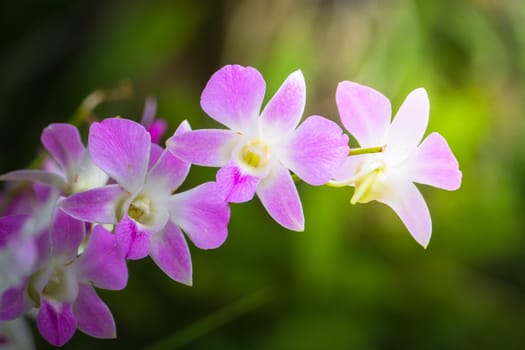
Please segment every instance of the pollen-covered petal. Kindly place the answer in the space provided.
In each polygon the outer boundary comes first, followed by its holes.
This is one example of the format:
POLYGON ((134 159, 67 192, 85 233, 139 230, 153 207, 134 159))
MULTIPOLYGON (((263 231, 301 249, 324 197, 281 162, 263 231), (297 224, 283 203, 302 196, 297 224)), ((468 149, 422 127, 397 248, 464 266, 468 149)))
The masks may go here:
POLYGON ((73 313, 77 320, 79 330, 86 334, 96 338, 107 339, 116 337, 116 326, 111 312, 107 305, 104 303, 96 293, 93 287, 82 283, 79 287, 79 294, 73 306, 73 313))
POLYGON ((66 198, 59 202, 58 206, 62 208, 68 214, 80 220, 90 222, 111 224, 117 222, 117 210, 124 197, 128 195, 126 191, 118 185, 109 185, 97 188, 83 192, 80 192, 66 198))
POLYGON ((114 290, 118 290, 122 289, 126 286, 128 278, 128 272, 124 256, 113 234, 100 225, 96 225, 94 229, 84 252, 75 263, 75 267, 79 281, 82 283, 91 284, 99 288, 114 290))
POLYGON ((78 248, 84 238, 85 226, 83 222, 67 214, 62 209, 57 208, 54 219, 50 237, 52 254, 55 256, 62 256, 67 260, 72 260, 77 256, 78 248))
POLYGON ((461 184, 462 174, 459 168, 459 164, 445 139, 439 133, 432 133, 420 144, 414 156, 410 161, 410 173, 414 182, 420 183, 448 190, 455 190, 459 188, 461 184))
POLYGON ((296 231, 304 231, 304 216, 300 199, 294 182, 288 170, 283 165, 278 165, 272 171, 268 177, 262 179, 257 189, 257 193, 263 205, 272 218, 285 228, 296 231))
POLYGON ((297 126, 301 118, 305 108, 306 92, 304 77, 301 71, 298 70, 289 75, 276 93, 268 103, 261 114, 260 126, 262 134, 266 140, 277 139, 293 131, 297 126))
POLYGON ((167 142, 167 149, 177 157, 183 160, 197 165, 218 167, 223 166, 228 163, 232 156, 232 152, 236 144, 242 140, 242 136, 229 130, 211 129, 201 129, 173 135, 167 142))
POLYGON ((344 81, 338 84, 336 92, 336 102, 343 125, 358 142, 361 147, 370 147, 377 146, 384 141, 385 135, 390 124, 391 116, 391 105, 389 100, 381 93, 369 87, 354 82, 344 81))
POLYGON ((244 132, 251 129, 257 121, 265 92, 265 82, 261 74, 255 69, 251 67, 245 67, 238 65, 227 65, 222 68, 212 75, 201 95, 201 107, 209 116, 236 132, 244 132))
POLYGON ((76 331, 77 325, 77 321, 72 311, 72 308, 70 304, 64 304, 49 300, 43 299, 37 317, 37 327, 43 338, 51 344, 58 347, 62 346, 70 340, 76 331))
POLYGON ((30 308, 30 304, 26 296, 27 281, 23 281, 18 285, 8 289, 1 294, 0 299, 0 321, 11 320, 15 319, 21 315, 30 308))
POLYGON ((43 170, 23 169, 25 170, 17 170, 13 171, 0 175, 0 181, 27 181, 49 185, 59 189, 64 192, 68 191, 67 190, 67 185, 63 177, 55 173, 43 170))
POLYGON ((387 133, 385 155, 394 160, 403 159, 413 152, 422 139, 428 124, 429 114, 429 101, 427 93, 424 88, 418 88, 410 93, 406 98, 396 115, 387 133))
POLYGON ((186 233, 191 240, 198 248, 205 249, 211 249, 219 247, 225 241, 228 232, 227 227, 230 216, 230 210, 227 202, 217 194, 217 187, 215 182, 209 182, 201 185, 190 190, 173 195, 170 201, 170 206, 171 220, 186 233))
POLYGON ((53 123, 44 129, 41 135, 41 142, 51 155, 66 172, 68 180, 73 180, 77 166, 81 160, 85 149, 83 145, 77 128, 71 124, 59 123, 53 123))
POLYGON ((190 168, 190 163, 182 160, 174 156, 171 152, 164 150, 156 163, 147 175, 146 182, 147 186, 150 184, 169 193, 175 190, 183 183, 187 176, 190 168))
POLYGON ((430 240, 431 236, 432 227, 430 214, 426 203, 420 192, 415 185, 411 182, 403 180, 391 179, 388 184, 388 191, 384 191, 378 196, 377 200, 391 207, 407 228, 412 237, 421 245, 426 248, 430 240))
POLYGON ((239 167, 234 164, 231 164, 221 168, 217 173, 216 180, 218 194, 227 202, 239 203, 246 202, 252 199, 255 193, 257 186, 260 181, 260 178, 244 172, 239 167))
POLYGON ((307 183, 313 185, 322 185, 329 181, 334 175, 347 157, 349 151, 347 135, 343 134, 341 128, 335 123, 325 118, 318 116, 311 116, 304 121, 294 133, 292 137, 283 148, 283 153, 281 156, 282 163, 307 183))
POLYGON ((94 162, 112 178, 123 187, 130 192, 136 191, 144 182, 148 167, 151 144, 150 136, 143 126, 131 120, 120 118, 110 118, 102 121, 93 123, 90 128, 89 139, 88 145, 90 154, 94 162))
POLYGON ((126 259, 135 260, 141 259, 147 256, 150 248, 151 232, 146 230, 126 215, 116 226, 115 231, 115 237, 122 252, 126 259))
POLYGON ((178 227, 173 222, 169 221, 165 228, 159 232, 154 234, 151 241, 150 255, 154 262, 158 265, 161 270, 174 280, 187 285, 192 285, 192 265, 190 253, 186 240, 178 227))

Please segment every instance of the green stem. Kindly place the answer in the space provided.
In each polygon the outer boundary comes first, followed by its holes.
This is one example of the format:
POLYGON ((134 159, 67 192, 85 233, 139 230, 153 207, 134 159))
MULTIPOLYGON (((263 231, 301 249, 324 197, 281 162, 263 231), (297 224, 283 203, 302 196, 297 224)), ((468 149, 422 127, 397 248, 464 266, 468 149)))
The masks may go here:
POLYGON ((349 156, 352 156, 366 154, 380 153, 385 151, 386 147, 386 143, 385 145, 379 146, 370 147, 362 148, 354 148, 350 149, 349 154, 349 156))

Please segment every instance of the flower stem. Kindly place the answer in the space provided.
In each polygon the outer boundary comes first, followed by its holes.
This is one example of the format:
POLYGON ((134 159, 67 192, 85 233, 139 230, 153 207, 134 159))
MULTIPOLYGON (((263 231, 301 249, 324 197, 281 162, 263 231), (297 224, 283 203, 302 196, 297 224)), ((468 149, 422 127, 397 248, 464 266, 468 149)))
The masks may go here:
POLYGON ((385 145, 379 146, 360 148, 354 148, 350 149, 349 154, 349 156, 352 156, 366 154, 380 153, 385 151, 386 147, 386 143, 385 145))

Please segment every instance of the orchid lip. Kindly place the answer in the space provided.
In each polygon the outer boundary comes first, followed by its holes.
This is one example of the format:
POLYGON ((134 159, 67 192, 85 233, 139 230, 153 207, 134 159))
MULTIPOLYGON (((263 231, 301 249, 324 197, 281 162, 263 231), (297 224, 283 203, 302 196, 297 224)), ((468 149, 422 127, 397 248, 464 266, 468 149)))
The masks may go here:
POLYGON ((258 138, 255 138, 247 140, 249 141, 240 144, 234 151, 234 157, 239 165, 247 172, 253 175, 260 176, 264 176, 269 168, 274 158, 269 144, 258 138))

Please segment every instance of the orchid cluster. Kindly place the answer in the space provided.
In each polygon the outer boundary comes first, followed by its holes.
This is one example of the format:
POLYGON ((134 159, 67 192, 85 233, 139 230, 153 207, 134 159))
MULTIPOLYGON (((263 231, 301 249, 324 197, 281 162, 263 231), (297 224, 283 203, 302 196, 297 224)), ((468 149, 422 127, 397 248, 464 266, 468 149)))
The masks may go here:
MULTIPOLYGON (((200 249, 216 249, 226 240, 230 215, 229 203, 247 202, 257 195, 269 215, 280 225, 294 231, 304 231, 305 221, 296 182, 301 181, 314 186, 355 187, 350 203, 383 202, 394 210, 418 243, 426 248, 431 235, 431 221, 428 208, 414 182, 454 191, 461 185, 461 175, 457 162, 444 138, 439 133, 432 133, 420 143, 426 129, 429 113, 429 101, 425 90, 420 88, 409 94, 392 122, 390 101, 374 89, 348 81, 341 82, 337 88, 336 101, 343 126, 356 140, 361 148, 349 148, 349 138, 335 122, 320 116, 310 116, 300 123, 305 108, 306 90, 302 71, 291 73, 263 109, 266 82, 255 68, 229 65, 213 74, 202 93, 201 106, 208 115, 227 128, 194 130, 184 120, 162 148, 159 143, 166 128, 164 120, 153 118, 155 111, 147 107, 141 123, 123 118, 109 118, 90 124, 86 147, 76 126, 63 123, 51 124, 43 130, 40 138, 47 155, 39 168, 13 171, 0 176, 1 180, 10 182, 2 195, 4 203, 0 220, 0 325, 6 325, 28 313, 35 315, 38 332, 52 345, 61 346, 69 341, 77 329, 95 338, 116 337, 116 326, 110 310, 97 294, 96 289, 119 290, 125 288, 128 278, 126 261, 150 257, 161 270, 174 281, 192 285, 192 263, 187 240, 200 249), (178 190, 188 176, 191 164, 219 168, 215 180, 185 191, 178 190)), ((2 333, 0 346, 15 340, 2 333)))

